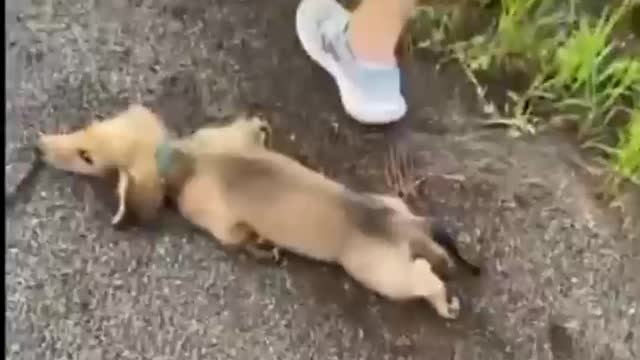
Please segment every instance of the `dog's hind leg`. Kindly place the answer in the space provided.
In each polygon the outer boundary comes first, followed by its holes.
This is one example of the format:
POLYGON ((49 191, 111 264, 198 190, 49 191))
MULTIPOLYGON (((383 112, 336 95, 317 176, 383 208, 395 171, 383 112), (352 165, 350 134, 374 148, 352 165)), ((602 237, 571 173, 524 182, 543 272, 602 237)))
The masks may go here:
POLYGON ((404 215, 411 217, 415 216, 411 211, 407 204, 399 197, 391 195, 374 193, 366 193, 375 198, 383 203, 387 206, 404 215))
POLYGON ((267 240, 263 238, 253 230, 247 225, 247 231, 246 239, 244 246, 245 251, 258 260, 269 260, 279 264, 281 258, 280 255, 280 249, 267 240))
POLYGON ((409 253, 409 249, 393 246, 383 242, 376 243, 374 239, 366 239, 366 245, 354 246, 346 249, 345 253, 341 256, 340 263, 347 272, 355 279, 370 289, 389 299, 400 301, 418 298, 426 299, 433 305, 437 313, 446 319, 455 319, 459 312, 459 304, 458 299, 454 297, 447 302, 447 290, 444 283, 433 271, 428 261, 424 258, 412 259, 409 253))
MULTIPOLYGON (((431 267, 437 271, 438 275, 444 278, 449 277, 449 274, 453 272, 454 267, 454 263, 445 249, 440 243, 436 242, 426 233, 421 233, 410 240, 410 244, 412 253, 415 258, 421 257, 426 259, 431 265, 431 267)), ((368 193, 372 196, 399 213, 409 218, 415 219, 417 221, 421 221, 422 218, 413 214, 407 204, 400 197, 384 194, 368 193)))
POLYGON ((279 261, 279 253, 271 249, 268 250, 259 248, 260 241, 258 236, 252 228, 244 223, 232 221, 219 217, 214 221, 208 220, 206 224, 200 225, 208 230, 210 234, 214 236, 224 248, 231 250, 244 250, 250 255, 259 260, 271 260, 277 262, 279 261))
POLYGON ((413 295, 424 298, 431 303, 439 315, 448 319, 454 319, 458 317, 460 309, 460 304, 457 296, 451 296, 450 300, 447 300, 447 290, 445 285, 439 277, 433 272, 430 264, 424 259, 420 258, 412 261, 411 272, 411 279, 413 295))
POLYGON ((241 223, 228 222, 219 220, 215 223, 209 222, 206 227, 209 231, 224 247, 231 248, 238 248, 243 246, 252 239, 253 234, 250 228, 241 223))
POLYGON ((246 243, 244 247, 245 251, 258 260, 264 260, 271 261, 277 264, 280 263, 281 257, 280 253, 279 248, 275 247, 268 249, 261 248, 258 244, 251 242, 246 243))

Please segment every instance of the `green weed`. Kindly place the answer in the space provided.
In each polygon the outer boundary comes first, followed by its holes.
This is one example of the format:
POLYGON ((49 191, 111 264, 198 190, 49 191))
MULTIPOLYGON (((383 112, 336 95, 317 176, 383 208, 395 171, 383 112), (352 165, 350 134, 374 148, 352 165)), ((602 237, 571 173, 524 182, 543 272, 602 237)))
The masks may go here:
MULTIPOLYGON (((640 109, 640 57, 622 54, 620 45, 613 36, 621 19, 630 13, 637 0, 623 0, 611 2, 596 18, 579 9, 587 6, 586 0, 571 0, 564 2, 549 0, 502 0, 500 12, 490 29, 463 41, 453 41, 445 47, 461 64, 477 88, 478 93, 486 108, 492 108, 492 104, 484 98, 485 90, 475 76, 477 72, 491 72, 497 69, 523 71, 528 74, 531 81, 527 90, 521 93, 510 93, 511 102, 506 106, 507 116, 502 116, 493 111, 494 118, 489 123, 503 124, 521 133, 534 133, 538 127, 557 122, 574 124, 580 141, 587 147, 603 149, 617 175, 637 183, 639 175, 640 110, 636 110, 629 122, 629 109, 640 109), (628 121, 628 126, 616 132, 616 127, 628 121), (612 132, 621 134, 611 137, 612 132)), ((429 9, 425 23, 436 21, 435 37, 418 45, 433 47, 445 43, 452 32, 451 15, 439 16, 429 9)), ((423 23, 421 32, 426 33, 423 23)))
POLYGON ((488 70, 496 66, 515 67, 528 70, 546 61, 553 52, 562 32, 564 19, 561 13, 555 10, 557 6, 554 0, 503 0, 501 11, 495 25, 489 33, 479 34, 468 40, 455 43, 451 47, 458 59, 469 66, 473 71, 488 70))
POLYGON ((620 138, 614 157, 615 170, 625 178, 630 180, 640 186, 640 107, 632 113, 631 120, 620 138))
POLYGON ((444 11, 437 11, 433 7, 425 6, 419 6, 415 12, 414 18, 417 20, 412 22, 412 26, 411 33, 414 38, 419 40, 414 45, 419 48, 426 47, 435 50, 443 50, 447 39, 451 34, 455 13, 455 8, 444 11))
MULTIPOLYGON (((577 125, 577 136, 580 141, 587 141, 599 136, 610 124, 612 119, 617 117, 634 104, 640 104, 637 98, 640 93, 640 60, 632 57, 626 57, 611 61, 607 66, 601 66, 597 62, 587 76, 567 78, 565 69, 560 68, 556 75, 544 81, 545 75, 539 75, 526 93, 515 101, 517 105, 533 99, 547 101, 556 112, 555 119, 569 120, 577 125)), ((536 117, 530 113, 519 116, 528 116, 529 121, 536 117)))
POLYGON ((541 67, 538 79, 549 79, 545 81, 533 82, 531 94, 544 95, 553 101, 556 109, 561 113, 572 113, 579 126, 578 137, 583 140, 600 132, 609 124, 609 120, 616 114, 616 108, 621 102, 622 98, 631 94, 640 82, 640 61, 630 57, 611 60, 612 51, 616 48, 611 39, 611 31, 627 8, 623 5, 613 12, 608 7, 597 22, 587 17, 580 18, 578 26, 559 47, 548 66, 541 67))

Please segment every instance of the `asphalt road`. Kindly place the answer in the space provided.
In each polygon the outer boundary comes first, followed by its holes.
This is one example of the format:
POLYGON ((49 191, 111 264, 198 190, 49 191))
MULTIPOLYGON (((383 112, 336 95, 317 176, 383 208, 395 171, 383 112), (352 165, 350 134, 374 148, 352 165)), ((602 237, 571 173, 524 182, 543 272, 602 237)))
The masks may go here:
POLYGON ((6 274, 6 354, 9 359, 598 359, 635 359, 640 354, 638 304, 638 248, 630 231, 621 230, 617 219, 593 199, 588 183, 574 165, 575 147, 551 136, 512 140, 501 131, 481 128, 474 93, 461 72, 450 66, 437 73, 429 59, 404 63, 411 112, 401 124, 385 129, 362 128, 345 116, 330 78, 305 56, 294 34, 295 1, 202 0, 150 1, 9 0, 6 5, 7 39, 5 194, 15 201, 7 205, 6 274), (450 285, 463 296, 464 316, 460 321, 444 322, 424 303, 392 304, 362 289, 336 268, 289 257, 283 267, 266 264, 221 250, 214 241, 168 210, 161 226, 117 231, 108 224, 114 202, 104 185, 43 168, 29 180, 34 161, 27 147, 38 131, 66 131, 121 110, 130 102, 144 102, 162 114, 172 129, 184 134, 212 120, 257 105, 266 110, 275 129, 276 148, 356 188, 405 194, 414 210, 432 215, 460 231, 465 254, 483 265, 486 274, 479 280, 462 279, 450 285))

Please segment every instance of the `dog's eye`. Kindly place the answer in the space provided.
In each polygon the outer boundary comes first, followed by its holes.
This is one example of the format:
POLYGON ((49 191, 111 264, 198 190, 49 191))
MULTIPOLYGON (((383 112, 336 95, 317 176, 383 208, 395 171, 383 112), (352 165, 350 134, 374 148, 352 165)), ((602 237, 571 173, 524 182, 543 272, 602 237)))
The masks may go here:
POLYGON ((89 154, 89 152, 83 149, 79 149, 81 150, 78 150, 78 156, 89 165, 93 165, 93 160, 89 154))

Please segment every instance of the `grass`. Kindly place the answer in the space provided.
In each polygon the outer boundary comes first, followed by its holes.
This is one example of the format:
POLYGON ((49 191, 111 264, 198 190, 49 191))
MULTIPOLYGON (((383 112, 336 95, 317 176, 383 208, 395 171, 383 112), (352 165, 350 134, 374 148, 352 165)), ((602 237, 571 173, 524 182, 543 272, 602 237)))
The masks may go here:
POLYGON ((543 36, 556 30, 562 19, 559 14, 550 11, 550 5, 553 1, 525 0, 503 0, 497 23, 491 33, 475 35, 471 40, 457 43, 454 47, 457 56, 469 63, 472 70, 487 70, 493 66, 499 65, 511 67, 517 67, 524 70, 532 66, 536 66, 538 62, 544 62, 548 56, 556 39, 543 36))
POLYGON ((628 125, 626 130, 622 134, 615 152, 614 158, 615 160, 614 165, 618 173, 624 177, 629 179, 636 184, 640 186, 640 109, 636 109, 632 115, 631 120, 628 125))
MULTIPOLYGON (((466 39, 455 39, 457 25, 453 20, 458 9, 438 13, 433 9, 421 8, 416 16, 415 36, 417 45, 442 50, 456 58, 479 89, 479 95, 494 116, 488 122, 507 125, 518 133, 534 133, 540 129, 546 129, 555 124, 568 125, 575 129, 575 134, 584 147, 600 150, 599 154, 606 158, 615 176, 638 184, 640 176, 640 72, 640 54, 628 50, 628 42, 640 44, 640 38, 633 39, 631 31, 639 26, 633 22, 627 29, 623 27, 624 20, 639 12, 640 0, 612 1, 598 12, 588 11, 594 2, 587 0, 570 0, 566 2, 551 0, 501 0, 491 25, 466 39), (480 74, 492 74, 525 74, 528 84, 523 90, 508 93, 510 100, 504 107, 503 114, 497 114, 496 107, 485 97, 486 89, 476 77, 480 74), (426 35, 425 27, 433 23, 433 35, 426 35)), ((471 0, 463 6, 475 6, 471 0)))

